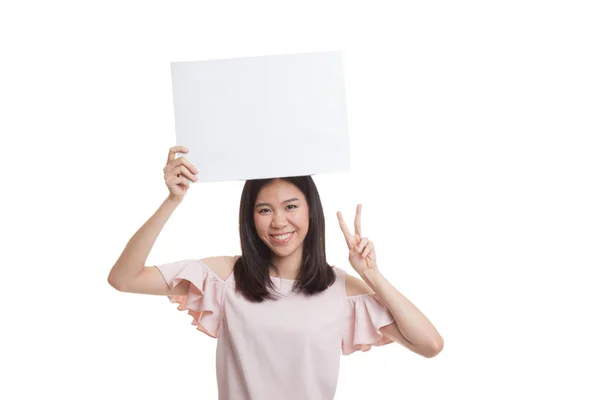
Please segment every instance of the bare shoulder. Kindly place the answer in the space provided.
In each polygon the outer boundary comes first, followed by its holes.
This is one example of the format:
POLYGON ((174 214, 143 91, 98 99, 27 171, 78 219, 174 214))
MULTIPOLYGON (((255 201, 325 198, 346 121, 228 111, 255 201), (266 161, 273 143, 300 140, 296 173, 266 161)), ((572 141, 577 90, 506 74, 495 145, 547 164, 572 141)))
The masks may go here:
POLYGON ((211 257, 207 257, 200 260, 205 264, 223 280, 227 279, 233 271, 233 268, 236 261, 240 256, 215 256, 211 257))
POLYGON ((372 289, 363 280, 353 276, 349 274, 346 274, 345 286, 346 292, 346 296, 353 296, 358 295, 369 294, 374 293, 372 289))

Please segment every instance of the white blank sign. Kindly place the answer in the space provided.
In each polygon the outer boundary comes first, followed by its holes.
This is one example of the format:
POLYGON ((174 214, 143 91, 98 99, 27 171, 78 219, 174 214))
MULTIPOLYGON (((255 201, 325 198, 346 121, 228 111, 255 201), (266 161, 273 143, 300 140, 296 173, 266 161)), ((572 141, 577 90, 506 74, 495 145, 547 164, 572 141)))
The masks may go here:
POLYGON ((177 145, 185 146, 191 151, 185 155, 198 169, 198 182, 228 181, 317 174, 348 171, 350 167, 349 146, 341 52, 326 52, 171 63, 177 145))

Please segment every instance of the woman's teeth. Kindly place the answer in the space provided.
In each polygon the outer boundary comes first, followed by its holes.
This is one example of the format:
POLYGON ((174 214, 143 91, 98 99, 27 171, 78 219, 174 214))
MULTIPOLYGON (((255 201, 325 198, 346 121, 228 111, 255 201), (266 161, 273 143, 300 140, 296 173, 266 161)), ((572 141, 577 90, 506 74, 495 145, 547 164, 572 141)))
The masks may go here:
POLYGON ((270 235, 273 239, 275 242, 284 243, 288 242, 293 234, 295 233, 293 232, 290 233, 285 235, 277 235, 279 236, 270 235))

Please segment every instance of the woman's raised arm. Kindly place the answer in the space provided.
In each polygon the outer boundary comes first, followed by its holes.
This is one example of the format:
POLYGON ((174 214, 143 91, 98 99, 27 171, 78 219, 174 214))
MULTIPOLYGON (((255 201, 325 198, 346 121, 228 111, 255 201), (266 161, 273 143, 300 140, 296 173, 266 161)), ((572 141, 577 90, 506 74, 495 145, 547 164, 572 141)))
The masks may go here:
POLYGON ((184 157, 175 158, 177 153, 187 153, 189 150, 182 146, 174 146, 169 151, 167 164, 164 169, 164 178, 170 194, 154 214, 133 236, 129 241, 121 255, 109 272, 108 279, 109 284, 120 291, 153 294, 174 295, 188 290, 179 285, 172 289, 168 287, 157 268, 146 268, 145 263, 152 248, 159 234, 174 211, 181 203, 189 187, 190 181, 196 181, 197 169, 184 157))

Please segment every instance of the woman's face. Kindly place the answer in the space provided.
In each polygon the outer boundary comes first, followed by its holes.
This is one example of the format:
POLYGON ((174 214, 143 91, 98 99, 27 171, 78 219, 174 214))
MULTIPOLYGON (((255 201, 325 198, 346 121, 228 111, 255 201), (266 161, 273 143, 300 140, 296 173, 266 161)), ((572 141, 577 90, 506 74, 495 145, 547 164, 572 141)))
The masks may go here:
POLYGON ((255 204, 254 213, 254 220, 258 236, 277 256, 284 257, 292 254, 299 249, 302 251, 302 245, 309 228, 309 213, 307 201, 303 193, 293 184, 281 179, 277 179, 262 187, 258 194, 255 204))

